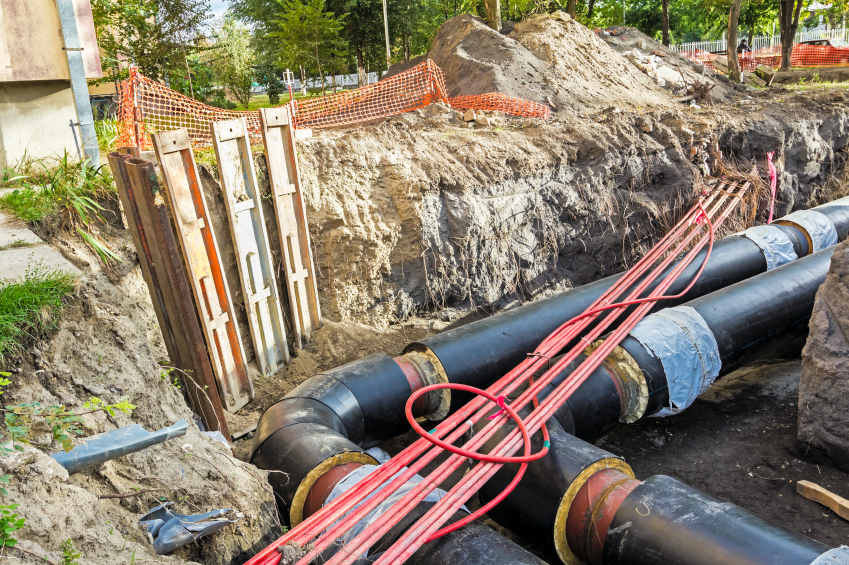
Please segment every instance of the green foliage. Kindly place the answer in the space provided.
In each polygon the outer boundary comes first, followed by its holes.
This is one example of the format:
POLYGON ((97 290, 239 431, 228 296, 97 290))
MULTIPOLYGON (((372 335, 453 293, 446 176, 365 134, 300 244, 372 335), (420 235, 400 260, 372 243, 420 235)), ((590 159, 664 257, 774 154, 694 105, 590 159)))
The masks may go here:
MULTIPOLYGON (((76 282, 72 275, 60 272, 49 272, 39 267, 27 269, 23 282, 0 281, 0 362, 4 361, 7 355, 20 353, 26 340, 42 335, 54 328, 59 315, 64 307, 63 298, 75 288, 76 282)), ((7 386, 9 373, 2 373, 2 386, 7 386)))
POLYGON ((249 28, 231 17, 225 17, 223 21, 219 23, 213 31, 215 56, 212 65, 217 82, 242 104, 248 106, 251 96, 251 91, 254 71, 255 53, 251 45, 251 36, 249 28))
POLYGON ((75 560, 79 558, 83 555, 76 550, 73 540, 67 539, 59 546, 62 551, 62 555, 58 565, 79 565, 79 562, 75 560))
MULTIPOLYGON (((137 65, 142 73, 153 79, 163 79, 179 68, 185 68, 186 57, 203 49, 206 25, 210 8, 209 0, 92 0, 91 5, 100 48, 104 54, 103 66, 117 70, 119 59, 132 62, 137 65)), ((125 78, 127 71, 125 62, 118 76, 125 78)), ((100 81, 112 81, 115 77, 105 77, 100 81)))
POLYGON ((0 505, 0 548, 7 547, 15 547, 18 540, 13 536, 14 532, 22 528, 26 522, 25 518, 18 518, 17 513, 12 512, 18 508, 17 504, 0 505))
POLYGON ((115 404, 108 405, 98 398, 92 397, 83 407, 88 411, 80 413, 69 412, 64 406, 55 405, 44 407, 39 403, 23 403, 12 406, 6 406, 4 417, 7 431, 10 435, 14 449, 23 450, 21 444, 30 444, 32 427, 34 418, 42 418, 51 429, 54 441, 60 444, 63 450, 68 453, 72 448, 73 435, 81 435, 82 415, 103 411, 114 417, 117 411, 129 414, 136 407, 124 399, 115 404))
POLYGON ((98 255, 106 265, 121 260, 95 233, 94 219, 106 223, 101 213, 104 209, 96 199, 114 196, 115 191, 110 169, 104 165, 94 169, 80 162, 73 162, 66 153, 55 165, 42 160, 25 161, 20 167, 28 181, 12 192, 0 198, 0 207, 29 222, 41 222, 52 216, 62 213, 68 225, 76 229, 83 239, 98 255))
POLYGON ((118 119, 105 119, 95 121, 95 129, 98 143, 101 154, 105 154, 116 150, 116 145, 118 134, 118 119))
POLYGON ((279 60, 286 66, 292 68, 302 65, 317 72, 322 82, 327 71, 336 72, 342 67, 347 44, 339 35, 344 26, 342 17, 338 17, 331 12, 325 12, 324 0, 277 0, 282 10, 274 21, 278 28, 270 35, 281 39, 280 43, 279 60))
POLYGON ((266 89, 269 103, 273 106, 280 105, 280 97, 285 91, 285 86, 280 78, 278 68, 269 60, 263 60, 257 67, 255 71, 255 76, 258 84, 266 89))

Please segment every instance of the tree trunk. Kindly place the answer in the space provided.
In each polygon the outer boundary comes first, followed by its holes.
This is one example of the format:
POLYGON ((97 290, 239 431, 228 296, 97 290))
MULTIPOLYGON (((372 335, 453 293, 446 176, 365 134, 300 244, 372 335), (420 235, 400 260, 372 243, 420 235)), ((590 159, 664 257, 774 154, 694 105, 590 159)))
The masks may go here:
POLYGON ((568 0, 566 6, 566 11, 572 19, 576 19, 577 7, 577 0, 568 0))
POLYGON ((741 83, 741 72, 736 50, 737 42, 738 21, 741 8, 742 0, 734 0, 729 13, 728 31, 727 38, 729 71, 732 83, 741 83))
POLYGON ((408 62, 410 59, 410 40, 409 36, 404 36, 402 41, 403 45, 403 58, 404 62, 408 62))
POLYGON ((337 88, 336 73, 334 69, 332 77, 332 93, 335 94, 337 93, 337 88))
POLYGON ((662 0, 662 41, 663 45, 667 47, 670 45, 669 28, 669 0, 662 0))
POLYGON ((780 11, 779 16, 782 60, 781 61, 781 69, 785 70, 790 68, 793 47, 793 43, 798 26, 803 0, 781 0, 779 4, 780 11))
POLYGON ((301 94, 304 98, 307 96, 306 75, 305 70, 303 66, 299 66, 299 74, 301 89, 301 94))
POLYGON ((364 67, 363 60, 363 55, 362 46, 357 46, 356 49, 357 66, 358 78, 358 86, 361 87, 366 85, 367 77, 364 67))
POLYGON ((588 21, 592 19, 594 11, 594 7, 596 0, 589 0, 588 4, 588 8, 587 17, 588 21))
POLYGON ((500 4, 500 0, 485 0, 487 25, 497 31, 501 30, 500 4))

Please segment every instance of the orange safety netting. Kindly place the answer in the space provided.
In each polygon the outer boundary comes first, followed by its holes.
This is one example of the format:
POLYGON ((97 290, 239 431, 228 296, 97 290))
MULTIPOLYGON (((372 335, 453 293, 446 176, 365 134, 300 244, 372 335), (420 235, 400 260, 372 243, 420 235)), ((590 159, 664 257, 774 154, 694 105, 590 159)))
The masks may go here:
MULTIPOLYGON (((849 65, 849 47, 839 47, 828 45, 796 44, 793 48, 791 55, 791 67, 811 67, 849 65)), ((742 71, 753 71, 759 64, 772 68, 779 68, 781 64, 781 46, 777 45, 739 54, 738 58, 742 71)), ((679 52, 684 56, 705 65, 709 69, 714 70, 713 62, 719 55, 700 50, 679 52)))
MULTIPOLYGON (((519 116, 547 119, 550 114, 550 107, 535 102, 494 93, 479 95, 448 98, 443 73, 430 59, 406 71, 384 80, 353 90, 325 96, 294 100, 289 103, 296 128, 320 128, 347 125, 407 112, 441 101, 459 110, 471 109, 497 111, 519 116)), ((205 105, 144 76, 132 68, 129 80, 121 84, 119 114, 119 145, 137 145, 145 149, 151 147, 150 133, 186 127, 194 146, 204 146, 212 144, 209 122, 240 117, 246 117, 252 141, 261 142, 258 111, 230 111, 205 105)))

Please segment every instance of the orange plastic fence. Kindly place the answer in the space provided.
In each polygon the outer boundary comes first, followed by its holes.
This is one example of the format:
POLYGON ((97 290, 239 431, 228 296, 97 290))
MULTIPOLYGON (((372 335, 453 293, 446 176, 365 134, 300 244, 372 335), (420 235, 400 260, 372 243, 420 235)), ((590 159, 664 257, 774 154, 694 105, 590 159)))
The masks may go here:
MULTIPOLYGON (((793 48, 791 55, 791 67, 813 67, 849 65, 849 47, 841 47, 826 45, 797 44, 793 48)), ((781 64, 781 45, 776 45, 737 55, 742 71, 753 71, 759 64, 772 68, 779 68, 781 64)), ((718 55, 700 50, 679 52, 680 54, 704 65, 711 70, 715 70, 712 63, 718 55)))
MULTIPOLYGON (((459 110, 492 110, 519 116, 547 119, 550 114, 550 107, 535 102, 494 93, 481 95, 447 98, 444 75, 436 64, 428 60, 410 69, 382 81, 353 90, 326 96, 294 100, 290 104, 296 128, 321 128, 353 124, 406 112, 441 101, 459 110)), ((253 142, 260 143, 259 114, 255 111, 230 111, 208 106, 172 90, 132 69, 129 80, 121 83, 121 101, 119 111, 119 144, 124 145, 137 145, 145 149, 151 147, 150 133, 186 127, 194 146, 211 145, 209 122, 239 117, 246 117, 253 142)))

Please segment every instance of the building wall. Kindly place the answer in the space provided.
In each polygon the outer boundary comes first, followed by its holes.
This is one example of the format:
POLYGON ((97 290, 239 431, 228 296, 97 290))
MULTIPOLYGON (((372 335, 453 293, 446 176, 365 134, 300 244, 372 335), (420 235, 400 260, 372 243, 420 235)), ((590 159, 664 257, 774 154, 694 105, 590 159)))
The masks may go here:
POLYGON ((70 120, 77 121, 77 117, 69 81, 27 81, 23 82, 0 82, 0 164, 13 165, 25 155, 41 159, 62 156, 66 150, 76 157, 76 150, 72 131, 69 124, 70 120))

